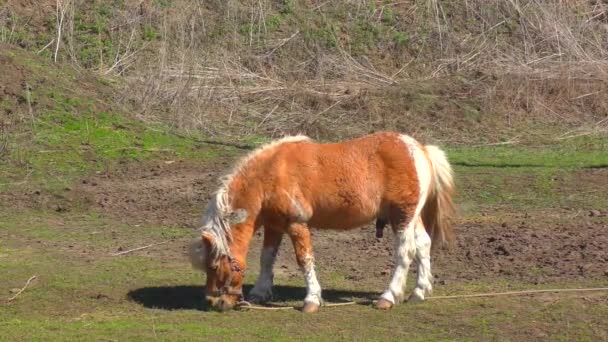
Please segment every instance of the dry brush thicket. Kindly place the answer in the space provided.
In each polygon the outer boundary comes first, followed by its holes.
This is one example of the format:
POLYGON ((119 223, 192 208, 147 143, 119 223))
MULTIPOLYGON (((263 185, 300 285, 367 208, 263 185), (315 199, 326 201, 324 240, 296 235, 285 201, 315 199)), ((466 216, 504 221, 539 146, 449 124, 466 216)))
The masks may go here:
MULTIPOLYGON (((160 0, 122 1, 44 0, 47 19, 38 19, 37 40, 20 39, 45 55, 119 79, 124 88, 117 100, 128 104, 141 119, 168 122, 177 127, 231 140, 246 136, 275 136, 287 133, 301 132, 324 138, 336 138, 381 129, 397 129, 458 143, 500 140, 541 131, 559 138, 606 131, 608 111, 607 85, 608 2, 596 0, 508 0, 312 1, 160 0)), ((27 24, 20 1, 8 1, 0 15, 0 40, 16 42, 15 32, 27 24)))

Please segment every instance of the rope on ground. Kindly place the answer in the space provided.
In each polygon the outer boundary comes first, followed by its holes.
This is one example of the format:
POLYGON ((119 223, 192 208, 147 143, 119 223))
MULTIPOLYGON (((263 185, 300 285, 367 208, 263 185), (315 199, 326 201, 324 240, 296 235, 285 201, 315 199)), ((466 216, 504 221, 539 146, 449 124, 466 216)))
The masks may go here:
POLYGON ((15 295, 8 299, 7 298, 7 302, 11 302, 17 298, 21 293, 25 291, 25 290, 30 284, 33 280, 37 278, 37 277, 35 274, 28 279, 26 283, 15 295))
POLYGON ((170 242, 174 240, 168 240, 166 241, 165 241, 148 245, 141 247, 131 249, 124 251, 119 252, 111 254, 111 256, 118 256, 145 249, 159 245, 165 244, 170 242))
POLYGON ((538 294, 539 293, 552 293, 575 292, 580 292, 603 291, 608 291, 608 287, 600 287, 598 288, 584 288, 562 289, 545 289, 531 290, 511 291, 491 293, 474 294, 462 295, 453 295, 439 296, 429 297, 428 300, 435 299, 450 299, 465 298, 488 297, 504 296, 513 295, 538 294))
MULTIPOLYGON (((564 288, 552 289, 524 290, 516 291, 497 292, 474 294, 450 295, 428 297, 427 300, 444 299, 460 299, 486 297, 493 297, 515 295, 524 295, 544 293, 554 293, 577 292, 597 292, 608 291, 608 287, 599 287, 595 288, 578 288, 562 289, 564 288)), ((275 306, 271 307, 254 305, 246 301, 242 301, 237 304, 237 310, 268 310, 272 311, 279 310, 288 310, 299 309, 299 307, 293 306, 275 306)), ((354 301, 335 303, 326 303, 321 306, 323 307, 333 307, 353 305, 366 305, 374 303, 370 300, 363 300, 361 301, 354 301)))

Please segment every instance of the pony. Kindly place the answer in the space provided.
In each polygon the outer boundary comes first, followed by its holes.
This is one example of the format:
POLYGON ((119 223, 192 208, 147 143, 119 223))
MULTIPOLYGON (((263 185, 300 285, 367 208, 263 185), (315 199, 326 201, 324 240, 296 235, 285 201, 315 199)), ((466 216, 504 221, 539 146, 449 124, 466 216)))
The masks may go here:
POLYGON ((389 309, 405 299, 404 289, 410 263, 415 259, 417 263, 416 286, 407 301, 421 301, 432 292, 431 246, 449 245, 453 238, 451 219, 454 213, 452 197, 454 192, 453 172, 444 152, 436 146, 421 144, 410 136, 393 132, 380 132, 342 142, 332 143, 318 143, 305 136, 290 136, 272 142, 250 153, 239 161, 231 172, 221 179, 221 185, 208 203, 200 230, 190 246, 189 255, 193 267, 206 273, 205 297, 207 306, 219 311, 231 310, 244 298, 242 289, 246 266, 246 257, 253 234, 263 226, 263 246, 260 259, 261 267, 259 276, 247 299, 258 304, 272 300, 273 266, 278 249, 284 235, 288 236, 293 244, 296 260, 304 276, 307 291, 302 312, 317 312, 322 304, 322 290, 315 272, 315 262, 311 240, 311 228, 322 229, 348 230, 376 221, 377 235, 381 236, 383 226, 390 223, 395 237, 395 267, 388 287, 374 304, 379 309, 389 309))

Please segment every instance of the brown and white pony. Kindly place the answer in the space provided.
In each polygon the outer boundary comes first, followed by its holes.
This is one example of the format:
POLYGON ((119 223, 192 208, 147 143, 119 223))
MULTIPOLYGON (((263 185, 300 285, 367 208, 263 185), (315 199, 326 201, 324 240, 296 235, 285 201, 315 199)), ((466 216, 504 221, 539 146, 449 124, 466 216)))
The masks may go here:
POLYGON ((221 311, 232 309, 241 298, 247 252, 254 232, 264 226, 264 236, 260 275, 248 296, 251 301, 261 303, 271 299, 273 282, 273 265, 283 235, 288 234, 293 244, 297 261, 303 272, 307 289, 303 312, 316 312, 322 303, 321 289, 315 271, 310 228, 345 230, 356 228, 377 219, 378 234, 386 222, 390 223, 395 234, 396 266, 388 288, 376 303, 376 308, 387 309, 403 300, 407 273, 411 261, 416 258, 418 267, 416 286, 408 300, 422 300, 433 291, 430 259, 431 244, 450 242, 452 235, 449 219, 453 212, 452 197, 454 187, 451 168, 444 154, 438 147, 422 145, 409 136, 391 132, 382 132, 339 143, 317 143, 304 136, 286 137, 262 147, 242 159, 230 174, 223 179, 223 183, 208 205, 200 232, 191 245, 190 258, 193 266, 207 273, 206 292, 207 304, 221 311))

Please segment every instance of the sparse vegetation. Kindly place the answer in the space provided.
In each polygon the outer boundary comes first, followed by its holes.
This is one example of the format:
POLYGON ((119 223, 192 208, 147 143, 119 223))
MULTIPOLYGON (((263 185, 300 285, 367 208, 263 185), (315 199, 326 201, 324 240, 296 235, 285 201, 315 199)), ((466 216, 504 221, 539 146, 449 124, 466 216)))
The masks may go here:
MULTIPOLYGON (((606 51, 603 43, 608 35, 602 21, 606 4, 580 0, 560 3, 503 0, 455 2, 419 0, 394 3, 374 1, 341 1, 312 5, 289 1, 261 1, 254 6, 241 1, 200 3, 189 0, 147 1, 141 3, 62 0, 66 13, 58 56, 62 60, 103 74, 124 76, 123 101, 133 103, 142 118, 233 140, 235 132, 273 136, 300 131, 321 138, 352 136, 379 129, 414 131, 426 138, 461 143, 498 142, 523 129, 536 136, 546 134, 545 127, 601 133, 606 131, 606 82, 604 74, 606 51), (402 87, 410 89, 412 93, 437 96, 436 106, 409 106, 405 111, 398 96, 402 87), (482 134, 462 137, 461 117, 471 118, 466 126, 487 130, 482 134), (363 124, 342 125, 345 117, 363 124), (453 100, 467 106, 454 106, 453 100), (319 116, 312 124, 311 116, 319 116), (424 93, 429 86, 433 93, 424 93)), ((25 23, 26 11, 13 6, 5 6, 0 22, 3 40, 40 50, 58 34, 52 22, 54 2, 47 1, 34 18, 45 26, 25 23)), ((52 47, 41 53, 52 56, 52 47)))

